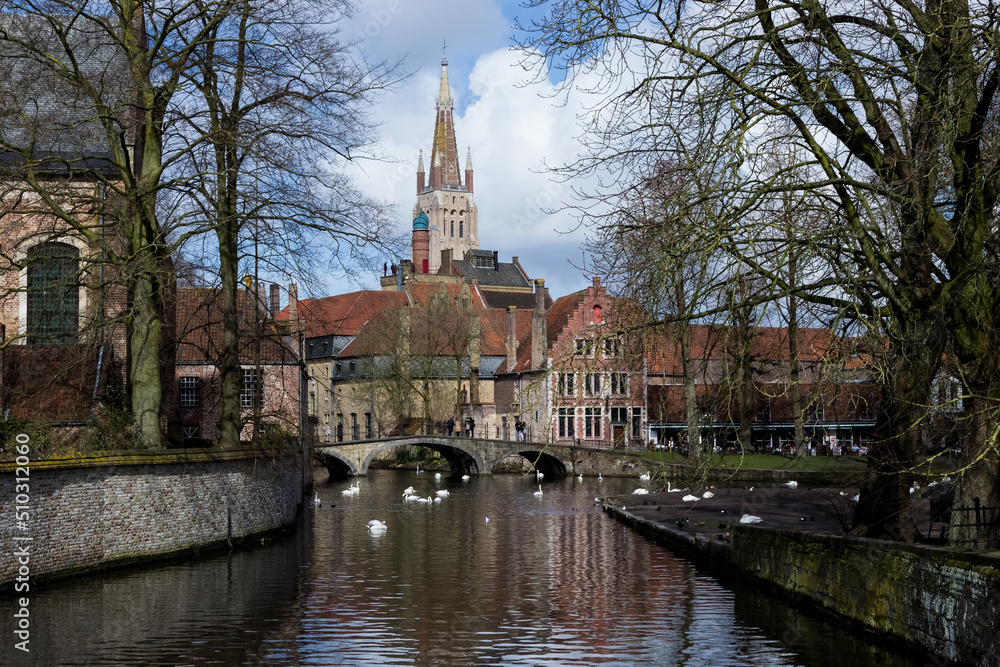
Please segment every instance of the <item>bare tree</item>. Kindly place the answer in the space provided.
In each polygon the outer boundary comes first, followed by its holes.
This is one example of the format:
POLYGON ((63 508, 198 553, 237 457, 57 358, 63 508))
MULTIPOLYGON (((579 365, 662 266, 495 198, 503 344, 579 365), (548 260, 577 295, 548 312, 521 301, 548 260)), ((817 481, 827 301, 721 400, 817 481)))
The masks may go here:
MULTIPOLYGON (((667 4, 647 1, 535 0, 530 6, 550 8, 547 17, 525 28, 524 46, 553 67, 604 78, 590 89, 604 90, 610 102, 591 117, 591 152, 573 168, 577 173, 616 172, 652 153, 669 153, 686 137, 663 129, 682 125, 705 107, 722 108, 725 123, 716 128, 716 146, 742 163, 729 188, 713 195, 726 206, 733 230, 727 253, 774 286, 773 297, 795 296, 855 316, 879 338, 882 395, 878 434, 855 520, 857 532, 910 539, 915 531, 909 508, 908 478, 918 452, 919 426, 928 413, 930 384, 946 354, 962 367, 969 408, 963 445, 964 464, 956 504, 969 505, 974 495, 992 506, 1000 505, 1000 493, 995 464, 998 398, 995 365, 983 363, 998 343, 995 210, 1000 184, 994 127, 998 75, 996 12, 990 3, 940 2, 928 5, 888 1, 848 9, 835 2, 770 2, 766 0, 667 4), (830 270, 793 285, 749 243, 766 228, 739 229, 736 223, 774 193, 791 189, 823 197, 831 214, 827 230, 795 241, 828 260, 830 270), (802 176, 793 185, 773 180, 765 166, 767 155, 786 153, 789 143, 800 151, 802 176)), ((951 531, 957 543, 992 537, 971 526, 951 531)))

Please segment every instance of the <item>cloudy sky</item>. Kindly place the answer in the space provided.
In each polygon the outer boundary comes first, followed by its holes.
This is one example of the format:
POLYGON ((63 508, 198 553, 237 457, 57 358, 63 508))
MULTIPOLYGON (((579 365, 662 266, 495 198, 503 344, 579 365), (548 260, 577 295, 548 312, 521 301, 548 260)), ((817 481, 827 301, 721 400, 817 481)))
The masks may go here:
MULTIPOLYGON (((429 159, 442 59, 442 43, 446 39, 449 79, 455 106, 456 134, 463 165, 466 147, 471 147, 475 176, 475 197, 479 212, 480 247, 498 251, 503 262, 515 255, 532 278, 544 278, 553 298, 587 287, 582 250, 583 232, 576 230, 576 219, 568 213, 545 213, 570 197, 570 187, 545 174, 545 164, 558 165, 572 160, 578 151, 576 120, 579 100, 571 99, 569 105, 546 95, 553 91, 549 84, 522 85, 528 76, 518 64, 520 56, 511 50, 514 17, 528 17, 515 0, 364 0, 348 29, 370 56, 386 58, 405 57, 405 67, 415 75, 380 103, 374 113, 381 126, 382 150, 399 161, 395 163, 366 163, 357 177, 359 187, 396 204, 399 229, 408 229, 415 198, 415 177, 418 149, 429 159)), ((361 283, 345 289, 377 288, 377 276, 360 277, 361 283)))

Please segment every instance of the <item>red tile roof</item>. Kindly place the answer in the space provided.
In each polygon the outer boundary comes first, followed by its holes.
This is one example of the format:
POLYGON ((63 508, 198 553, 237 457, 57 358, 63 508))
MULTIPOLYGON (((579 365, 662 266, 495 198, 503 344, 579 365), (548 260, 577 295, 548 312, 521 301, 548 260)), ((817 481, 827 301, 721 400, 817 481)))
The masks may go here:
MULTIPOLYGON (((360 331, 363 325, 385 309, 409 305, 409 299, 406 292, 366 290, 339 295, 298 301, 298 317, 305 320, 307 338, 332 335, 354 336, 360 331)), ((287 305, 275 318, 279 321, 288 321, 288 308, 287 305)))
POLYGON ((95 389, 99 399, 103 394, 104 386, 112 365, 111 348, 106 347, 103 356, 98 348, 87 345, 71 344, 67 345, 12 345, 0 350, 2 356, 4 407, 8 417, 38 421, 84 421, 91 415, 95 389), (97 376, 99 362, 102 368, 97 376))
MULTIPOLYGON (((222 310, 220 290, 212 288, 178 289, 176 315, 178 345, 176 359, 177 363, 216 363, 221 353, 223 341, 222 310)), ((246 292, 240 291, 238 295, 238 313, 240 332, 240 361, 246 363, 256 361, 258 354, 257 340, 260 340, 259 353, 261 361, 265 363, 293 363, 297 355, 266 315, 261 321, 257 319, 253 305, 246 297, 246 292), (255 332, 260 331, 259 337, 255 332)))

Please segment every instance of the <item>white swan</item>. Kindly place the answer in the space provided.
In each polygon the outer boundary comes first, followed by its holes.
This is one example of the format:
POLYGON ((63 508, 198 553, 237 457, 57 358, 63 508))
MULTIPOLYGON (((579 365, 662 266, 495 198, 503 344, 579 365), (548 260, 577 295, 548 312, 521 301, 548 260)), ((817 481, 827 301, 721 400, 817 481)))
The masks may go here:
POLYGON ((423 497, 416 496, 414 498, 416 502, 425 503, 430 503, 432 502, 432 498, 430 496, 426 497, 427 498, 423 497))
POLYGON ((377 519, 371 519, 367 524, 368 528, 371 529, 385 528, 387 527, 385 523, 377 519))
POLYGON ((436 495, 443 498, 446 497, 450 496, 450 492, 446 489, 441 489, 436 491, 436 495))
POLYGON ((433 501, 434 503, 438 503, 442 502, 442 497, 438 496, 434 496, 433 501))
POLYGON ((784 485, 789 488, 797 488, 798 482, 794 480, 793 480, 786 482, 784 485))
POLYGON ((667 491, 672 493, 675 492, 681 492, 685 490, 687 489, 676 488, 671 488, 671 484, 668 480, 667 483, 667 491))
POLYGON ((540 481, 543 480, 545 475, 540 471, 536 470, 536 480, 540 481))
POLYGON ((763 520, 761 517, 752 515, 744 514, 740 519, 740 524, 753 524, 762 522, 763 520))
POLYGON ((461 479, 463 482, 467 482, 471 479, 470 475, 466 474, 462 475, 461 479))
POLYGON ((423 499, 419 496, 415 494, 405 494, 403 497, 405 502, 422 502, 423 499))
POLYGON ((416 468, 416 474, 424 474, 426 471, 420 469, 418 464, 416 468))
POLYGON ((485 523, 487 523, 488 524, 490 520, 489 516, 485 517, 485 523))
POLYGON ((707 499, 714 497, 714 493, 710 491, 707 491, 702 494, 702 498, 707 499))
POLYGON ((347 489, 343 490, 342 493, 344 495, 356 495, 360 492, 360 488, 359 483, 355 483, 347 489))
POLYGON ((414 487, 410 486, 404 490, 402 495, 405 496, 413 495, 416 493, 414 487))
POLYGON ((640 481, 649 482, 651 478, 650 474, 647 472, 639 475, 639 477, 640 481))
POLYGON ((598 482, 603 482, 603 478, 601 473, 599 471, 598 482))
POLYGON ((577 476, 577 481, 582 482, 583 480, 583 475, 582 473, 577 476))
POLYGON ((435 480, 440 480, 442 476, 440 472, 436 472, 434 476, 435 480))
POLYGON ((537 497, 541 497, 543 496, 543 492, 541 488, 541 486, 539 483, 538 490, 533 493, 533 495, 537 497))
POLYGON ((317 493, 313 500, 313 504, 318 507, 321 506, 321 500, 317 493))
POLYGON ((643 488, 637 488, 633 491, 633 495, 645 495, 649 493, 647 489, 643 488))
POLYGON ((690 494, 688 494, 682 497, 682 501, 686 502, 690 502, 700 500, 700 498, 701 497, 690 494))

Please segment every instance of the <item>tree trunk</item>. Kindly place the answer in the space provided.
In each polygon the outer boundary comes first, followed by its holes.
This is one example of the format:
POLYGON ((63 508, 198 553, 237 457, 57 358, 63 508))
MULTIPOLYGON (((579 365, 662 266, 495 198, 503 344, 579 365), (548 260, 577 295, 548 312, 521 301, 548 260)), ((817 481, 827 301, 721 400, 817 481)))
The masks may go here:
POLYGON ((1000 416, 996 408, 996 398, 985 394, 989 387, 970 387, 963 402, 965 410, 962 445, 961 472, 957 476, 949 530, 949 546, 970 549, 997 548, 1000 535, 999 513, 1000 503, 1000 482, 997 474, 1000 469, 1000 459, 997 448, 997 434, 1000 427, 1000 416), (989 508, 977 515, 975 510, 977 498, 980 508, 989 508))

